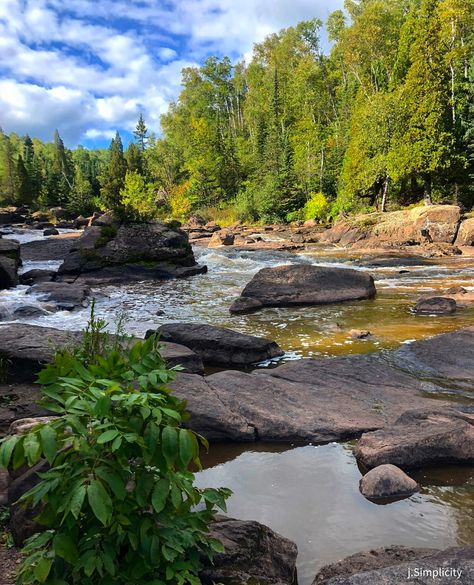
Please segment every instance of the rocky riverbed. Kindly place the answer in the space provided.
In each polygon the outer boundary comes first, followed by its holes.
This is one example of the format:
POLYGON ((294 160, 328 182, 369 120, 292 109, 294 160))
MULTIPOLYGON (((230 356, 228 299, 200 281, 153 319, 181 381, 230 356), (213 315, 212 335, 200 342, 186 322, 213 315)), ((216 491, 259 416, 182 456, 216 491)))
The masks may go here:
MULTIPOLYGON (((111 332, 118 314, 125 313, 127 332, 142 338, 148 330, 163 330, 164 353, 170 364, 181 361, 187 369, 174 384, 175 393, 188 400, 192 426, 214 442, 197 481, 203 486, 227 485, 234 490, 228 514, 243 520, 261 522, 297 544, 299 584, 308 585, 323 566, 362 551, 383 547, 385 552, 363 554, 319 573, 316 582, 334 585, 365 583, 395 583, 410 562, 432 556, 435 562, 457 562, 468 576, 472 570, 472 549, 431 550, 474 544, 472 493, 474 486, 474 361, 474 257, 468 222, 455 209, 440 217, 436 208, 427 215, 419 210, 410 219, 389 217, 385 227, 376 228, 365 220, 357 226, 337 226, 328 232, 317 226, 235 228, 224 233, 216 226, 185 226, 193 245, 193 259, 185 245, 178 254, 182 268, 198 275, 170 280, 157 265, 163 261, 153 251, 142 265, 126 254, 125 263, 134 267, 120 272, 127 241, 136 249, 136 232, 124 234, 111 244, 117 233, 92 231, 92 264, 76 264, 79 232, 69 229, 58 235, 44 236, 36 230, 13 227, 4 237, 4 248, 18 265, 18 285, 0 291, 0 352, 8 362, 0 392, 0 423, 3 434, 14 419, 47 414, 34 406, 38 391, 31 383, 42 362, 50 360, 55 348, 76 338, 87 321, 90 299, 96 298, 96 310, 110 322, 111 332), (260 304, 258 312, 231 314, 228 307, 238 298, 273 298, 260 304), (316 296, 307 290, 309 280, 313 287, 345 286, 357 292, 341 299, 332 292, 316 296), (374 466, 376 481, 360 489, 370 494, 369 500, 358 490, 361 477, 374 466), (279 279, 277 292, 271 280, 275 267, 303 277, 279 279), (388 484, 396 498, 376 501, 388 484), (417 303, 431 298, 427 311, 416 311, 417 303), (57 272, 66 257, 75 268, 57 272), (384 477, 386 467, 396 480, 384 477), (393 553, 392 545, 407 547, 393 553), (213 357, 212 344, 220 345, 213 357)), ((231 557, 247 567, 253 525, 227 525, 231 557), (241 550, 231 544, 246 533, 241 550)), ((292 545, 268 535, 267 542, 277 545, 281 572, 268 575, 268 582, 291 583, 295 558, 292 545)), ((263 576, 251 567, 239 583, 263 576)), ((207 575, 208 580, 234 578, 224 572, 207 575)), ((159 235, 170 241, 165 229, 159 235)))

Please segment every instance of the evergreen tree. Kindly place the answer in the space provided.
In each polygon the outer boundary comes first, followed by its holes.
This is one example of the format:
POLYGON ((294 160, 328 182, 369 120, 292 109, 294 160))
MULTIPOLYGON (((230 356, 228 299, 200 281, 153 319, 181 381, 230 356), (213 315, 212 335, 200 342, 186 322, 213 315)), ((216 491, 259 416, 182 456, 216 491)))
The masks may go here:
POLYGON ((123 146, 119 132, 117 131, 115 136, 112 140, 109 149, 109 158, 108 163, 101 181, 101 195, 105 205, 111 209, 120 210, 120 193, 124 185, 124 181, 127 167, 123 151, 123 146))
POLYGON ((131 172, 135 172, 143 176, 143 157, 142 152, 136 144, 132 142, 130 142, 126 151, 125 156, 126 161, 127 165, 127 169, 131 172))
POLYGON ((16 202, 21 205, 29 205, 33 202, 34 196, 28 172, 23 160, 23 157, 19 154, 16 165, 17 187, 16 202))
POLYGON ((148 130, 145 123, 142 113, 140 113, 136 127, 133 133, 138 145, 138 147, 141 153, 145 152, 147 142, 147 138, 148 130))

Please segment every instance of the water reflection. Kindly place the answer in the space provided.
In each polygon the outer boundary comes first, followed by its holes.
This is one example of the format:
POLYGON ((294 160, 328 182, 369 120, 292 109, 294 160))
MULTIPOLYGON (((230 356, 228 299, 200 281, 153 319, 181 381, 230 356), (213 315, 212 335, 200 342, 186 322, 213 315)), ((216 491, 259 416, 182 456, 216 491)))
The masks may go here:
POLYGON ((361 476, 349 445, 332 444, 323 446, 304 446, 285 450, 280 446, 212 446, 213 455, 203 459, 204 466, 210 466, 196 476, 199 486, 228 486, 235 492, 229 501, 228 514, 243 519, 258 520, 297 543, 299 551, 298 570, 300 585, 308 585, 321 566, 359 551, 394 544, 412 546, 444 548, 459 543, 474 543, 474 484, 472 468, 446 468, 442 470, 426 470, 416 478, 423 486, 421 492, 409 499, 382 506, 369 502, 359 493, 358 484, 361 476), (454 484, 446 486, 449 477, 455 477, 454 484))

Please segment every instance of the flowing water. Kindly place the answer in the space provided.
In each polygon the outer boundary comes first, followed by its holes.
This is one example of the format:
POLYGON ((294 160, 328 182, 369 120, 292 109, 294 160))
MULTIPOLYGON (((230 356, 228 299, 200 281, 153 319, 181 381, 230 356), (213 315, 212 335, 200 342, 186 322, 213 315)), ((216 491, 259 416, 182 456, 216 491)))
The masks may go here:
MULTIPOLYGON (((233 249, 195 249, 198 261, 209 266, 208 274, 180 280, 111 286, 95 291, 97 313, 109 321, 111 331, 119 313, 127 317, 126 327, 129 332, 141 336, 149 329, 170 321, 204 322, 274 339, 287 353, 284 359, 377 351, 474 324, 474 307, 460 307, 453 316, 414 316, 409 309, 422 294, 437 294, 456 285, 474 292, 474 258, 452 257, 441 259, 434 265, 374 269, 360 267, 344 252, 313 247, 298 255, 268 251, 240 251, 233 249), (370 272, 375 278, 378 293, 376 299, 321 307, 270 308, 248 315, 230 316, 228 306, 255 273, 263 267, 293 263, 305 263, 352 267, 370 272), (372 335, 363 341, 351 338, 350 329, 369 330, 372 335)), ((472 468, 448 467, 423 471, 416 476, 422 487, 422 492, 406 500, 384 505, 373 504, 362 497, 357 487, 361 475, 348 444, 298 447, 259 444, 255 445, 212 445, 211 454, 204 458, 205 470, 196 475, 200 486, 228 486, 235 492, 229 502, 229 514, 239 518, 261 521, 296 542, 299 548, 298 567, 300 585, 308 585, 320 566, 361 550, 392 544, 414 546, 445 547, 459 543, 474 543, 474 472, 472 468)), ((65 329, 82 329, 88 319, 88 308, 73 312, 59 312, 20 321, 65 329)), ((0 311, 11 315, 18 306, 26 304, 44 305, 35 295, 27 294, 28 287, 20 286, 12 290, 0 291, 0 311)), ((24 262, 23 271, 33 268, 58 268, 59 262, 24 262)), ((23 242, 31 238, 28 232, 22 235, 23 242)))

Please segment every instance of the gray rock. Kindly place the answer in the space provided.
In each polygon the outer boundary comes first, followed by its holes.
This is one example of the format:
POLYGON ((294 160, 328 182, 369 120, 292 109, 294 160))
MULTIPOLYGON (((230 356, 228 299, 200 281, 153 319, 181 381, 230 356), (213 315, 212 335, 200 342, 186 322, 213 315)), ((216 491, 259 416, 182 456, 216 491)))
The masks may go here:
POLYGON ((417 483, 404 472, 396 466, 389 464, 385 464, 374 468, 365 474, 360 481, 360 491, 365 497, 370 499, 389 498, 397 498, 408 497, 420 490, 417 483))
POLYGON ((267 527, 255 521, 245 521, 229 518, 219 517, 210 526, 210 536, 219 540, 224 546, 226 552, 215 554, 212 564, 204 559, 205 567, 199 575, 203 585, 213 585, 218 582, 227 585, 253 585, 257 584, 276 585, 297 585, 296 568, 297 547, 294 543, 276 533, 267 527))
POLYGON ((19 278, 20 283, 26 285, 31 285, 42 282, 49 282, 53 281, 56 275, 56 271, 44 269, 32 269, 20 275, 19 278))
POLYGON ((24 305, 14 310, 13 314, 14 318, 34 318, 44 316, 48 314, 48 312, 40 307, 29 305, 24 305))
POLYGON ((327 580, 323 581, 324 585, 410 585, 414 582, 418 585, 432 585, 435 581, 436 585, 472 585, 474 581, 474 546, 456 547, 448 549, 381 568, 368 570, 346 576, 336 576, 327 580), (419 574, 415 573, 415 569, 421 572, 419 574), (439 574, 440 568, 444 574, 439 574), (433 571, 437 571, 434 576, 433 571))
MULTIPOLYGON (((247 365, 284 355, 280 347, 273 341, 250 335, 239 333, 232 330, 203 324, 181 323, 169 323, 159 327, 156 331, 160 336, 161 340, 180 344, 190 348, 200 356, 205 364, 214 365, 247 365)), ((151 330, 146 333, 146 337, 156 332, 151 330)))
POLYGON ((326 585, 334 577, 350 577, 351 575, 383 568, 399 564, 408 561, 418 560, 439 552, 435 549, 423 548, 414 548, 397 545, 357 553, 335 563, 330 564, 324 567, 319 571, 314 580, 312 585, 326 585))
POLYGON ((414 314, 425 315, 451 315, 456 311, 457 305, 454 299, 443 297, 432 297, 430 298, 423 298, 418 301, 413 310, 414 314))
POLYGON ((0 238, 0 257, 6 257, 16 261, 19 266, 20 262, 20 244, 16 240, 0 238))
POLYGON ((37 241, 31 241, 21 245, 21 256, 23 260, 37 261, 54 260, 62 260, 67 256, 74 243, 79 237, 75 234, 65 234, 61 237, 37 241))
POLYGON ((12 422, 20 419, 48 415, 47 411, 40 407, 37 403, 41 395, 39 386, 34 384, 0 384, 0 437, 6 435, 12 422))
POLYGON ((364 434, 359 441, 354 451, 356 457, 364 466, 373 467, 389 463, 404 468, 414 468, 428 465, 453 463, 470 464, 474 463, 474 416, 449 409, 432 409, 410 410, 402 414, 394 423, 374 432, 364 434))
MULTIPOLYGON (((283 306, 315 305, 373 298, 376 293, 374 282, 371 276, 361 271, 339 268, 308 265, 289 265, 263 269, 258 272, 242 291, 240 299, 254 299, 266 307, 283 306)), ((229 309, 231 313, 241 312, 242 305, 234 302, 229 309)), ((244 304, 244 311, 248 310, 244 304)))
MULTIPOLYGON (((19 383, 30 383, 34 381, 43 364, 52 361, 57 351, 66 348, 70 348, 81 343, 83 336, 82 332, 67 331, 33 325, 15 323, 11 325, 1 326, 0 331, 0 354, 9 360, 8 377, 19 383)), ((189 372, 202 374, 204 370, 201 359, 187 347, 169 343, 163 343, 160 352, 169 367, 180 364, 189 372)))
POLYGON ((88 306, 88 298, 91 294, 91 290, 87 286, 83 286, 78 284, 70 284, 59 282, 44 282, 35 285, 28 289, 27 294, 38 294, 41 300, 54 302, 60 310, 72 310, 83 307, 88 306))
POLYGON ((263 303, 256 299, 248 297, 239 297, 233 301, 229 309, 230 313, 235 314, 244 314, 251 313, 264 307, 263 303))

